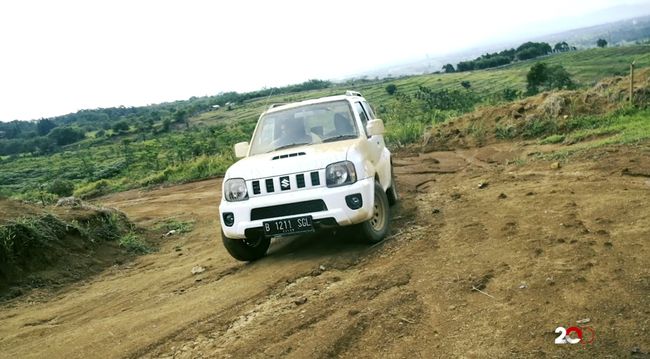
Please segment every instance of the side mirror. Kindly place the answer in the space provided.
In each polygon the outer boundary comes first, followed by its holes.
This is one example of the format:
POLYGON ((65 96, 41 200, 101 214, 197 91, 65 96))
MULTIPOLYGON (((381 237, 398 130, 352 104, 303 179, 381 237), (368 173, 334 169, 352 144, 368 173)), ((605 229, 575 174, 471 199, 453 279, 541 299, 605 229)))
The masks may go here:
POLYGON ((384 125, 382 120, 380 119, 369 120, 366 126, 367 132, 369 136, 383 135, 385 131, 384 125))
POLYGON ((247 154, 249 150, 249 143, 247 142, 241 142, 234 145, 235 157, 237 158, 241 158, 246 157, 247 154))

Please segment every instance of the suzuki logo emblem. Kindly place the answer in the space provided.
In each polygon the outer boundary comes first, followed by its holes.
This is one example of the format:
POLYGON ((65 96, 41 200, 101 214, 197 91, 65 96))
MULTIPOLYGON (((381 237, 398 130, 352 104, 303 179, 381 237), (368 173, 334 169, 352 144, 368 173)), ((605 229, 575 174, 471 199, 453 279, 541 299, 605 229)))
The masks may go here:
POLYGON ((282 177, 280 180, 281 188, 284 190, 288 190, 290 187, 290 181, 288 177, 282 177))

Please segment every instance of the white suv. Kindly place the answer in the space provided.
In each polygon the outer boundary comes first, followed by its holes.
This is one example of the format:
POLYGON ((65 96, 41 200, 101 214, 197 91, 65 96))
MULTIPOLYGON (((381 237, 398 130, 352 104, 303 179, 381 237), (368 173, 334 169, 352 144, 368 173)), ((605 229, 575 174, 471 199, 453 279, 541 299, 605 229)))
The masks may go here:
POLYGON ((345 95, 327 97, 288 104, 273 105, 260 116, 250 144, 246 142, 235 144, 236 157, 243 158, 231 166, 225 174, 220 207, 222 238, 225 247, 234 258, 245 261, 252 261, 265 255, 272 237, 290 235, 343 226, 354 226, 360 236, 371 243, 381 241, 388 232, 390 221, 390 206, 396 202, 398 197, 392 173, 391 154, 385 145, 383 121, 375 118, 371 108, 359 92, 347 91, 345 95))

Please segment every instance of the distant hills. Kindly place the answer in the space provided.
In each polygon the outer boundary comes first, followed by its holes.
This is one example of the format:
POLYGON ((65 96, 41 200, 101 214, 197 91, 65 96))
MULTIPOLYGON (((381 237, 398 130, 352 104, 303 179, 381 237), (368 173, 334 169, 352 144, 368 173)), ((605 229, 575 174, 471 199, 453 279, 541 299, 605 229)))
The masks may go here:
MULTIPOLYGON (((564 41, 578 49, 595 48, 597 39, 602 38, 606 40, 610 46, 620 46, 632 43, 650 41, 650 14, 640 16, 593 26, 585 27, 557 33, 532 38, 531 41, 546 42, 552 46, 556 43, 564 41)), ((414 75, 430 73, 440 71, 445 64, 450 63, 456 66, 459 62, 476 58, 486 53, 497 52, 511 48, 517 48, 523 41, 513 41, 500 44, 482 47, 442 56, 436 56, 397 64, 369 71, 353 76, 353 78, 374 78, 397 77, 408 75, 414 75)))

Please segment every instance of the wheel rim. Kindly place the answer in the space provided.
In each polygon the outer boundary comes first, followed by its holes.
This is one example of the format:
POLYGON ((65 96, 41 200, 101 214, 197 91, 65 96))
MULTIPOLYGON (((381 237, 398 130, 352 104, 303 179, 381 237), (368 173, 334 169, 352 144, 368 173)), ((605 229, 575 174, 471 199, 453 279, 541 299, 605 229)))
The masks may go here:
POLYGON ((375 200, 373 216, 370 221, 371 226, 374 231, 379 232, 382 230, 385 224, 385 209, 383 204, 379 198, 375 195, 375 200))

